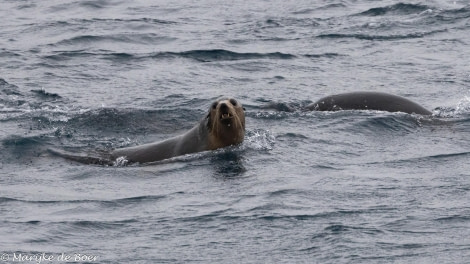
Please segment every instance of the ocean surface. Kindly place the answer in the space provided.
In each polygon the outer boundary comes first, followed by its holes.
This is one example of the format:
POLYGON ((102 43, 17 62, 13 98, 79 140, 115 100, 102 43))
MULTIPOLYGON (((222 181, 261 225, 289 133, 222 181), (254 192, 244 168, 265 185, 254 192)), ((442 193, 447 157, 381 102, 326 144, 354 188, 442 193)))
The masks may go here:
POLYGON ((0 263, 434 263, 470 263, 470 3, 466 0, 397 1, 351 0, 287 1, 143 1, 0 0, 0 221, 0 263), (183 156, 159 163, 122 166, 83 165, 47 153, 49 148, 78 153, 89 153, 161 140, 184 133, 204 117, 213 101, 221 96, 233 96, 246 107, 246 138, 242 145, 183 156), (305 112, 302 108, 325 95, 356 91, 381 91, 404 96, 433 111, 432 117, 374 111, 305 112))

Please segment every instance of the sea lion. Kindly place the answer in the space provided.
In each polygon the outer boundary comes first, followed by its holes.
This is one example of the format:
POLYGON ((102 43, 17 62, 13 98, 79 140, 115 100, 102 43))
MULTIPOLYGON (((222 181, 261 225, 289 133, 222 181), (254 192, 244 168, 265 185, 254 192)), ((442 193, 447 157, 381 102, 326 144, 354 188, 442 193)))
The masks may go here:
POLYGON ((48 150, 54 154, 69 159, 83 163, 92 164, 111 165, 119 158, 123 158, 129 163, 142 163, 153 162, 191 153, 212 150, 242 143, 244 139, 245 131, 245 118, 244 109, 241 103, 232 98, 221 98, 212 103, 208 113, 201 121, 186 133, 160 142, 156 142, 127 148, 116 149, 100 157, 93 157, 76 155, 55 150, 48 150))
POLYGON ((354 110, 375 110, 393 112, 402 112, 410 114, 430 115, 433 113, 420 105, 408 99, 395 95, 379 92, 351 92, 349 93, 345 93, 327 96, 307 106, 304 110, 323 111, 354 110))

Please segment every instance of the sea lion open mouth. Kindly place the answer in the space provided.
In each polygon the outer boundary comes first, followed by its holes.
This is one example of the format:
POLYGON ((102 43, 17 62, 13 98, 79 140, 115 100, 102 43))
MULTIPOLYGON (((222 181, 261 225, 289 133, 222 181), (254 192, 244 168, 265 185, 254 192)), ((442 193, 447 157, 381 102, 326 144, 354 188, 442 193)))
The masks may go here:
POLYGON ((233 117, 233 115, 232 114, 227 112, 228 113, 222 113, 220 119, 223 120, 232 119, 233 117))

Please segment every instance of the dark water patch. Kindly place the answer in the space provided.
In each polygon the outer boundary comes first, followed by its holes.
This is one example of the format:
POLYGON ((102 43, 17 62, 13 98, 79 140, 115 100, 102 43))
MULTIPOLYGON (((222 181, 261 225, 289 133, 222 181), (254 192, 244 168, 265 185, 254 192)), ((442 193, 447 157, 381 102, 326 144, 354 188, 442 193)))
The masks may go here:
POLYGON ((82 10, 94 11, 98 12, 102 9, 108 7, 112 5, 111 1, 106 0, 102 0, 94 1, 88 0, 86 1, 78 1, 67 3, 60 2, 59 4, 52 5, 47 11, 47 12, 54 13, 60 13, 64 11, 75 10, 78 12, 82 10))
POLYGON ((224 147, 223 151, 217 151, 211 158, 211 162, 214 166, 214 177, 219 178, 227 179, 232 178, 237 178, 243 176, 247 170, 244 165, 242 157, 242 153, 235 152, 236 150, 241 148, 233 147, 225 148, 224 147))
MULTIPOLYGON (((372 213, 376 211, 375 209, 355 210, 341 210, 329 212, 324 212, 312 214, 277 214, 273 212, 286 206, 282 205, 273 203, 269 203, 264 205, 254 207, 247 211, 251 215, 257 219, 269 221, 273 221, 284 220, 289 221, 293 220, 298 221, 324 220, 329 219, 339 219, 343 218, 356 217, 359 215, 372 213)), ((376 229, 370 228, 352 227, 334 224, 324 229, 330 231, 338 231, 342 230, 344 231, 365 229, 368 232, 374 233, 378 233, 382 231, 376 229)), ((270 199, 274 199, 276 197, 270 197, 270 199)))
MULTIPOLYGON (((432 19, 439 22, 453 22, 453 23, 470 18, 470 6, 468 6, 458 9, 444 10, 440 12, 439 11, 436 15, 432 16, 432 19)), ((432 21, 428 21, 431 22, 432 24, 432 21)))
POLYGON ((402 3, 398 3, 393 5, 382 7, 372 8, 366 11, 356 14, 359 16, 374 16, 395 15, 407 15, 420 13, 427 10, 432 8, 429 7, 425 5, 415 4, 402 3))
POLYGON ((379 41, 388 41, 408 39, 412 39, 421 38, 439 33, 447 32, 447 29, 443 29, 439 30, 435 30, 424 32, 416 32, 404 34, 380 35, 357 33, 349 34, 351 33, 341 33, 321 34, 317 36, 318 38, 337 39, 350 38, 362 40, 379 41))
POLYGON ((182 217, 175 219, 179 222, 191 222, 199 224, 206 224, 210 222, 218 222, 219 220, 228 221, 232 221, 237 220, 241 218, 240 216, 233 216, 229 215, 229 212, 231 212, 231 209, 226 209, 224 210, 219 210, 208 213, 195 216, 182 217))
POLYGON ((286 196, 295 195, 299 193, 299 190, 295 189, 283 189, 279 190, 273 191, 268 194, 268 198, 270 199, 278 197, 288 195, 286 196))
MULTIPOLYGON (((92 25, 95 26, 100 25, 105 27, 110 26, 119 26, 124 27, 135 24, 142 25, 169 25, 178 24, 178 22, 167 20, 163 20, 155 18, 147 17, 142 17, 140 18, 91 18, 89 19, 77 18, 66 20, 53 21, 49 21, 45 23, 40 23, 34 26, 41 28, 52 27, 59 27, 57 28, 65 27, 80 28, 87 27, 92 25)), ((154 33, 149 33, 150 36, 154 35, 154 33)))
POLYGON ((9 57, 18 58, 22 56, 18 53, 10 51, 4 49, 0 49, 0 58, 11 58, 9 57))
MULTIPOLYGON (((257 219, 270 222, 277 221, 283 221, 281 220, 289 221, 293 221, 291 220, 298 221, 306 221, 316 219, 318 219, 318 216, 316 215, 301 214, 297 215, 258 215, 254 214, 255 218, 257 219)), ((259 210, 259 208, 256 209, 259 210)))
POLYGON ((154 24, 178 24, 177 22, 173 21, 157 19, 155 18, 144 17, 140 18, 120 19, 118 18, 108 19, 94 18, 90 20, 81 20, 78 22, 82 23, 86 23, 105 22, 112 22, 125 23, 140 22, 154 24))
POLYGON ((332 233, 333 234, 337 234, 345 232, 350 230, 351 228, 347 226, 338 224, 333 224, 335 225, 331 225, 325 228, 324 230, 332 233))
POLYGON ((135 219, 127 219, 129 220, 109 221, 85 221, 87 220, 79 221, 70 221, 58 222, 55 224, 65 224, 71 226, 75 228, 90 230, 103 230, 107 229, 114 230, 115 228, 124 227, 134 223, 139 222, 135 219))
POLYGON ((315 13, 315 12, 320 11, 324 12, 326 10, 331 11, 329 10, 340 8, 344 8, 348 7, 344 4, 342 3, 334 3, 332 4, 328 4, 315 8, 307 8, 292 12, 292 14, 299 15, 315 13))
POLYGON ((453 216, 441 217, 433 220, 441 223, 470 223, 470 216, 466 215, 451 215, 453 216))
POLYGON ((50 205, 54 206, 58 205, 71 204, 88 204, 92 203, 94 204, 98 204, 108 209, 110 206, 115 207, 129 206, 146 203, 153 203, 165 198, 167 197, 163 195, 148 195, 146 196, 140 196, 110 200, 48 200, 30 200, 18 199, 6 197, 0 197, 0 203, 12 203, 31 204, 50 205))
POLYGON ((23 136, 12 136, 3 140, 2 141, 3 146, 8 146, 27 147, 33 145, 35 145, 42 144, 42 140, 43 136, 21 137, 23 136))
POLYGON ((311 165, 310 167, 315 170, 325 170, 342 171, 346 169, 336 166, 334 166, 334 164, 329 165, 327 164, 322 164, 320 165, 311 165))
POLYGON ((109 201, 97 201, 100 203, 105 207, 108 208, 111 206, 116 207, 129 206, 140 205, 146 203, 154 203, 163 199, 167 197, 168 196, 162 195, 147 195, 145 196, 140 196, 125 198, 117 199, 109 201))
POLYGON ((74 50, 76 51, 72 51, 56 52, 55 54, 42 56, 45 59, 47 59, 56 61, 61 62, 65 60, 68 60, 72 58, 81 58, 94 57, 98 55, 100 55, 95 53, 84 51, 86 50, 74 50))
MULTIPOLYGON (((154 59, 167 59, 182 58, 195 60, 201 62, 231 61, 246 60, 275 59, 280 59, 282 60, 295 58, 295 55, 278 52, 270 53, 241 53, 224 50, 195 50, 179 52, 161 52, 153 53, 135 54, 124 52, 112 52, 104 50, 91 52, 86 50, 77 50, 73 51, 56 52, 55 54, 43 56, 44 58, 56 61, 62 61, 76 58, 79 59, 94 58, 107 59, 115 61, 136 61, 154 59)), ((98 38, 90 36, 81 36, 79 41, 94 41, 98 38)), ((326 57, 333 56, 330 54, 326 55, 326 57)), ((323 55, 318 55, 316 56, 321 57, 323 55)), ((316 55, 306 55, 309 56, 314 56, 316 55)))
POLYGON ((6 197, 0 197, 0 204, 2 203, 6 203, 20 201, 20 200, 12 198, 6 197))
POLYGON ((243 60, 266 59, 291 59, 296 57, 293 55, 279 52, 269 53, 243 53, 235 52, 227 50, 219 49, 214 49, 212 50, 193 50, 181 52, 171 52, 159 53, 158 56, 171 56, 187 58, 202 62, 224 61, 243 60))
POLYGON ((79 4, 80 6, 91 9, 102 9, 112 5, 114 4, 110 1, 106 0, 94 0, 92 1, 80 1, 79 4))
POLYGON ((24 222, 27 224, 33 225, 37 225, 41 223, 41 221, 33 220, 31 221, 24 222))
POLYGON ((308 139, 310 138, 302 134, 289 132, 289 133, 280 134, 275 138, 280 139, 285 138, 287 140, 292 141, 290 140, 303 139, 308 139))
POLYGON ((56 93, 51 93, 47 92, 43 89, 38 89, 40 90, 32 90, 30 91, 42 98, 51 99, 51 98, 54 99, 62 98, 61 96, 56 93))
POLYGON ((311 58, 332 58, 348 56, 346 55, 345 55, 337 53, 324 53, 322 54, 307 54, 303 55, 304 57, 311 58))
POLYGON ((427 156, 426 158, 435 159, 445 159, 459 157, 463 157, 470 156, 470 152, 460 152, 458 153, 454 153, 440 154, 427 156))
MULTIPOLYGON (((1 78, 0 79, 0 105, 2 104, 5 106, 12 107, 7 111, 17 111, 16 107, 23 105, 27 103, 26 99, 19 91, 17 86, 9 83, 5 80, 1 78)), ((0 113, 4 110, 6 109, 0 109, 0 113)))
POLYGON ((0 78, 0 86, 2 93, 4 93, 8 95, 18 95, 20 94, 16 91, 18 88, 17 86, 9 83, 4 79, 2 78, 0 78))
POLYGON ((298 18, 285 17, 281 18, 271 18, 266 20, 265 22, 265 26, 260 28, 275 28, 298 27, 316 27, 320 25, 316 20, 317 19, 307 18, 298 18))
POLYGON ((131 43, 144 44, 150 44, 155 45, 170 42, 176 39, 173 38, 162 36, 153 33, 139 34, 136 33, 132 34, 121 34, 99 35, 82 35, 63 40, 51 45, 56 46, 67 45, 74 46, 78 44, 85 44, 108 43, 117 43, 119 42, 127 44, 131 43))
POLYGON ((1 154, 4 161, 14 163, 20 163, 27 164, 31 163, 44 152, 44 147, 48 144, 49 138, 42 135, 37 136, 29 136, 25 137, 19 136, 10 136, 2 140, 1 144, 3 147, 1 154))
POLYGON ((146 57, 145 55, 141 56, 128 53, 108 53, 106 54, 100 54, 100 57, 104 59, 109 59, 115 61, 127 61, 135 59, 145 58, 146 57))

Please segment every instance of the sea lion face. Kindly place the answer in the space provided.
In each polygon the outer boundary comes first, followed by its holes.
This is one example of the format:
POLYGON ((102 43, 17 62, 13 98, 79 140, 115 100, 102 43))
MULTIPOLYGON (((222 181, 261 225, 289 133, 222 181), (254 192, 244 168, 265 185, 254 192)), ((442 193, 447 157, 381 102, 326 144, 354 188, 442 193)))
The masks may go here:
POLYGON ((224 98, 218 100, 212 104, 208 116, 209 140, 210 149, 214 149, 237 144, 243 142, 245 131, 245 118, 244 109, 240 102, 232 98, 224 98))

